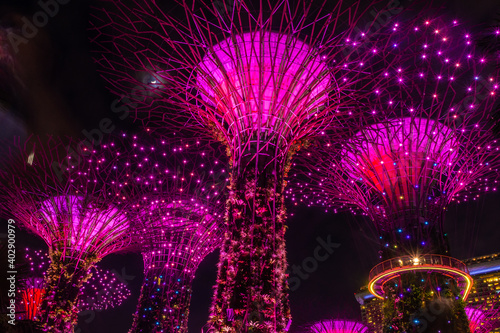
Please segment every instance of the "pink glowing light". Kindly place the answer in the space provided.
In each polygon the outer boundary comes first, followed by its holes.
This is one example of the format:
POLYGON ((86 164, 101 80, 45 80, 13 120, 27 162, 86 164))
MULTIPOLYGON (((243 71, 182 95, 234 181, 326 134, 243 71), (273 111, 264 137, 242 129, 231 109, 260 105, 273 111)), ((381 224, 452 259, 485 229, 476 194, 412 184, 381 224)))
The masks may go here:
POLYGON ((457 148, 459 143, 452 130, 436 121, 420 118, 401 118, 386 124, 378 124, 372 125, 355 135, 351 142, 361 142, 360 149, 347 151, 344 161, 344 166, 354 180, 364 179, 376 191, 383 193, 386 200, 391 201, 405 200, 411 202, 416 200, 414 188, 429 182, 437 181, 445 168, 445 174, 450 165, 455 165, 458 159, 457 148))
MULTIPOLYGON (((387 259, 405 254, 416 249, 431 253, 447 253, 443 220, 445 211, 450 204, 476 199, 479 194, 495 189, 500 159, 498 154, 497 121, 491 118, 496 106, 495 95, 491 93, 498 70, 484 68, 473 47, 463 48, 463 32, 433 20, 416 33, 403 28, 394 33, 392 38, 406 41, 394 58, 398 66, 392 66, 377 76, 380 83, 394 81, 388 74, 398 68, 404 68, 405 78, 420 78, 416 80, 406 80, 404 85, 394 83, 380 90, 380 94, 372 95, 364 107, 366 116, 359 119, 364 126, 352 135, 347 144, 339 145, 328 139, 309 151, 312 155, 301 154, 297 166, 306 180, 289 197, 306 204, 360 213, 369 216, 383 248, 382 255, 387 259), (436 29, 447 36, 447 48, 442 48, 442 42, 433 43, 436 29), (421 56, 423 48, 428 56, 427 62, 413 61, 421 56), (490 83, 479 78, 494 78, 490 83), (378 110, 374 116, 371 110, 378 110), (434 238, 437 233, 441 239, 434 238)), ((373 44, 390 60, 393 54, 389 42, 382 48, 377 41, 373 44)))
POLYGON ((500 320, 498 320, 498 309, 493 305, 484 302, 483 306, 476 307, 468 306, 464 309, 468 318, 470 331, 472 333, 488 333, 494 331, 500 327, 500 320))
POLYGON ((331 320, 327 321, 319 322, 310 327, 311 332, 316 333, 367 333, 371 332, 369 328, 363 324, 355 321, 343 320, 331 320))
POLYGON ((136 220, 128 220, 128 214, 132 209, 134 189, 129 184, 128 177, 123 168, 118 168, 117 163, 122 157, 114 151, 110 154, 113 144, 97 146, 83 156, 68 153, 69 147, 81 147, 81 143, 71 138, 59 137, 33 137, 23 144, 14 142, 9 152, 12 163, 4 167, 6 173, 0 173, 2 188, 2 202, 16 217, 21 225, 41 237, 51 250, 62 253, 60 259, 68 258, 75 259, 75 263, 79 263, 91 256, 98 260, 111 253, 123 251, 132 247, 135 241, 127 231, 136 220))
POLYGON ((148 229, 143 233, 143 256, 146 275, 157 276, 161 274, 167 275, 180 274, 193 278, 200 263, 207 255, 222 245, 224 232, 220 222, 222 218, 222 214, 214 215, 218 213, 194 201, 180 197, 168 202, 154 201, 147 207, 143 218, 148 229))
MULTIPOLYGON (((110 207, 98 207, 96 203, 86 203, 84 198, 80 196, 68 195, 66 196, 56 196, 42 202, 39 212, 42 219, 49 225, 53 226, 58 230, 64 230, 64 239, 61 239, 68 247, 79 252, 86 252, 98 249, 111 238, 123 238, 127 233, 129 224, 127 218, 119 209, 110 207)), ((56 235, 43 235, 47 230, 41 230, 42 237, 52 239, 56 235)))
POLYGON ((474 332, 487 320, 487 316, 481 310, 470 307, 466 307, 465 311, 467 316, 469 320, 469 325, 471 333, 472 332, 474 332))
POLYGON ((213 47, 212 51, 206 55, 196 69, 198 86, 204 100, 219 109, 224 120, 232 133, 258 131, 266 132, 278 127, 298 123, 301 118, 312 116, 317 108, 324 104, 328 96, 332 79, 325 63, 321 61, 320 56, 315 54, 307 44, 289 35, 256 32, 242 34, 223 41, 213 47))

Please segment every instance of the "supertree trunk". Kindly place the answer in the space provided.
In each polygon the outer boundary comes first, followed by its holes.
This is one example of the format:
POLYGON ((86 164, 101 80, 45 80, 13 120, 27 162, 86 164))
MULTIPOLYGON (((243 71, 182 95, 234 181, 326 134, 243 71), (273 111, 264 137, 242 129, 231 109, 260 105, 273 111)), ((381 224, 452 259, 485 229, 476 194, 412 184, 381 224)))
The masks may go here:
POLYGON ((181 333, 188 333, 188 323, 189 309, 192 292, 191 286, 192 278, 180 277, 174 272, 165 271, 161 274, 147 274, 142 287, 141 294, 138 304, 136 313, 134 315, 134 322, 130 331, 132 333, 172 332, 181 333))
POLYGON ((46 277, 45 297, 40 307, 41 316, 39 321, 42 323, 44 331, 54 333, 63 333, 74 332, 74 327, 77 323, 79 310, 77 306, 80 292, 83 285, 91 276, 90 270, 98 260, 94 257, 88 258, 84 261, 71 259, 62 259, 60 253, 50 253, 51 263, 47 272, 46 277))
POLYGON ((397 283, 389 283, 386 289, 387 296, 384 306, 384 333, 404 332, 409 333, 430 332, 453 333, 470 333, 469 324, 465 310, 465 302, 461 299, 459 290, 454 282, 438 274, 419 273, 421 274, 409 273, 400 277, 397 283), (439 285, 430 286, 429 283, 439 285))
POLYGON ((286 229, 283 191, 285 186, 282 168, 275 159, 271 161, 259 155, 260 161, 250 161, 242 171, 233 168, 227 204, 226 220, 229 235, 222 249, 216 288, 212 309, 211 322, 218 332, 284 332, 291 317, 288 301, 288 287, 285 273, 287 266, 284 234, 286 229))

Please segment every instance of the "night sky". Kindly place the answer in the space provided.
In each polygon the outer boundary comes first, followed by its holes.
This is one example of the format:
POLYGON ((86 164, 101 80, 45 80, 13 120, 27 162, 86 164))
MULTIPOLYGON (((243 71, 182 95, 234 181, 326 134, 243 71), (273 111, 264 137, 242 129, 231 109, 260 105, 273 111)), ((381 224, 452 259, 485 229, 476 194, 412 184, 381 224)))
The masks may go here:
MULTIPOLYGON (((103 117, 117 118, 110 110, 110 105, 116 97, 108 93, 92 61, 87 29, 91 7, 88 2, 73 0, 60 7, 58 13, 24 45, 16 55, 15 77, 19 83, 14 83, 12 77, 0 78, 0 97, 4 102, 5 108, 0 108, 0 140, 10 140, 14 135, 23 136, 32 133, 42 134, 46 133, 79 136, 82 130, 96 128, 103 117)), ((298 208, 289 211, 295 215, 290 217, 287 238, 289 265, 299 265, 308 257, 312 256, 315 248, 319 245, 318 237, 340 244, 326 261, 319 263, 318 268, 306 279, 301 280, 300 286, 290 294, 293 319, 292 332, 302 332, 304 327, 314 321, 336 317, 360 318, 359 306, 352 294, 366 283, 369 270, 377 261, 377 248, 372 229, 364 219, 346 214, 326 214, 320 209, 298 208)), ((500 193, 467 205, 450 208, 447 217, 447 225, 453 257, 464 258, 500 251, 500 228, 496 227, 500 216, 500 193)), ((119 308, 94 313, 96 318, 80 317, 79 324, 80 332, 127 332, 130 327, 143 277, 141 256, 137 254, 109 255, 99 265, 109 270, 116 270, 128 284, 133 295, 119 308)), ((199 332, 207 320, 212 288, 215 282, 218 253, 212 253, 201 265, 196 275, 190 315, 189 332, 199 332)), ((496 0, 474 0, 446 1, 434 2, 437 8, 442 3, 446 3, 446 11, 436 11, 460 20, 473 29, 478 26, 492 24, 496 14, 500 14, 500 2, 496 0)), ((12 25, 22 26, 24 17, 32 17, 40 8, 36 1, 0 1, 0 23, 7 26, 12 25)), ((20 232, 17 240, 20 247, 45 248, 44 242, 35 236, 20 232)), ((140 127, 129 118, 123 121, 116 121, 120 130, 136 130, 140 127)), ((3 223, 0 234, 7 230, 3 223)))

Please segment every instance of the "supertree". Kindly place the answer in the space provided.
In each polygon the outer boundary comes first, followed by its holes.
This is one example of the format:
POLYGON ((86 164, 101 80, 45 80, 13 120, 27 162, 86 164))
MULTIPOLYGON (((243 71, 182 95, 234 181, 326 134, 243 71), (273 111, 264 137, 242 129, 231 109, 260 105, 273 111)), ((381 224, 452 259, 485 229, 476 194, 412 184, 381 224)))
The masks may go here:
POLYGON ((362 323, 350 320, 327 320, 318 322, 310 327, 310 332, 315 333, 368 333, 373 332, 369 328, 362 323))
POLYGON ((303 178, 295 183, 295 189, 289 193, 291 200, 338 209, 360 210, 373 222, 380 245, 380 259, 384 260, 370 271, 369 290, 377 297, 385 299, 384 316, 384 331, 389 332, 414 332, 427 325, 427 329, 445 332, 469 332, 463 305, 473 283, 465 265, 450 256, 447 235, 443 228, 446 209, 451 203, 477 199, 482 192, 495 191, 499 160, 497 133, 496 99, 499 82, 494 66, 489 65, 497 60, 488 58, 475 49, 472 34, 468 32, 455 20, 418 20, 396 21, 373 38, 352 37, 361 48, 377 49, 390 63, 377 79, 381 83, 390 82, 385 88, 377 89, 369 100, 360 100, 360 108, 365 109, 365 115, 359 118, 363 128, 340 145, 326 137, 299 159, 304 167, 299 172, 303 178), (436 317, 430 321, 421 317, 430 313, 436 317))
POLYGON ((469 321, 469 325, 471 333, 488 333, 497 330, 500 326, 500 320, 498 317, 498 308, 493 307, 489 304, 485 303, 484 305, 479 307, 467 306, 465 309, 469 321))
MULTIPOLYGON (((95 266, 93 269, 91 277, 85 282, 81 288, 77 306, 79 311, 92 310, 96 310, 100 311, 119 306, 126 299, 130 296, 130 291, 125 284, 115 277, 113 273, 95 266)), ((39 307, 43 299, 44 289, 44 276, 49 267, 50 260, 44 251, 25 248, 25 258, 29 265, 29 274, 24 280, 23 288, 20 290, 21 300, 20 304, 22 308, 20 318, 22 319, 37 320, 39 307)))
MULTIPOLYGON (((286 332, 291 324, 286 277, 286 254, 284 236, 286 228, 283 193, 292 156, 312 136, 321 132, 328 123, 336 135, 349 128, 342 127, 344 118, 357 112, 355 108, 350 108, 353 90, 360 96, 372 89, 370 60, 377 54, 371 50, 355 54, 346 50, 344 36, 352 29, 363 12, 357 0, 348 5, 341 1, 334 2, 283 1, 253 3, 249 1, 177 1, 174 5, 137 0, 133 1, 112 1, 106 9, 96 12, 93 26, 99 35, 92 43, 102 46, 96 58, 113 92, 127 96, 129 104, 149 127, 166 128, 177 134, 189 130, 210 135, 226 146, 230 162, 231 180, 226 214, 227 234, 222 250, 210 321, 217 331, 240 332, 286 332)), ((127 112, 128 108, 122 105, 116 112, 127 112)))
POLYGON ((93 150, 86 142, 78 142, 72 139, 49 137, 33 137, 25 143, 15 142, 2 162, 11 161, 8 165, 3 165, 0 172, 1 184, 1 203, 4 214, 10 218, 13 217, 17 225, 23 227, 41 237, 48 246, 50 262, 45 278, 44 298, 41 305, 40 321, 43 325, 45 331, 56 332, 71 332, 77 320, 79 295, 83 284, 90 278, 93 266, 102 258, 109 254, 127 250, 133 247, 135 239, 131 237, 130 228, 138 222, 134 219, 129 221, 128 215, 133 208, 133 188, 128 186, 126 174, 115 166, 117 155, 112 155, 104 148, 100 151, 93 150))
POLYGON ((141 251, 144 259, 144 280, 131 332, 187 332, 192 283, 199 265, 207 255, 222 245, 224 237, 224 194, 230 177, 223 160, 218 160, 217 155, 224 157, 223 152, 219 153, 211 147, 210 142, 204 143, 194 140, 188 140, 184 143, 161 140, 154 141, 134 136, 122 138, 120 145, 115 140, 115 150, 125 149, 121 166, 126 170, 139 195, 139 200, 135 205, 137 217, 142 220, 143 228, 139 231, 142 247, 141 251))

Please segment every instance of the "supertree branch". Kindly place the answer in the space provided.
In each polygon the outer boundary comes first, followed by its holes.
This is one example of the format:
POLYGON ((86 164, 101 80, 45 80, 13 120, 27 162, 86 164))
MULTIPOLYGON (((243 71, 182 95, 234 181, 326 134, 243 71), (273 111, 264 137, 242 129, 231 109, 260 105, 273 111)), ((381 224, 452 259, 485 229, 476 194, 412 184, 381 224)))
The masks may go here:
POLYGON ((76 140, 50 137, 46 138, 33 137, 24 144, 17 143, 10 147, 10 164, 2 166, 1 176, 2 192, 2 206, 4 213, 17 219, 21 225, 42 238, 49 247, 50 264, 45 277, 45 295, 41 307, 40 321, 44 326, 44 331, 57 332, 71 332, 77 320, 79 295, 82 284, 90 278, 92 267, 106 255, 129 249, 134 245, 135 240, 130 235, 130 229, 136 222, 127 218, 133 207, 130 199, 134 197, 134 190, 126 182, 126 175, 115 167, 116 155, 111 155, 105 147, 98 151, 77 143, 76 140), (76 158, 71 152, 72 147, 78 147, 85 153, 83 158, 76 158))
POLYGON ((378 78, 379 82, 392 82, 382 89, 377 89, 370 102, 359 101, 366 114, 361 118, 362 128, 341 145, 327 136, 297 160, 302 166, 295 190, 289 193, 290 199, 340 209, 360 210, 369 217, 380 241, 380 258, 386 260, 374 268, 370 274, 370 290, 378 297, 387 296, 385 311, 387 332, 401 332, 419 327, 418 321, 413 323, 408 319, 426 310, 421 305, 430 306, 442 298, 446 309, 432 325, 432 329, 448 332, 467 332, 463 300, 467 297, 471 282, 465 266, 457 260, 446 256, 449 250, 443 225, 446 208, 455 202, 474 200, 482 193, 496 190, 499 164, 498 125, 497 115, 499 79, 496 64, 497 60, 482 54, 474 46, 473 34, 464 30, 457 21, 420 20, 398 21, 383 39, 371 40, 355 39, 360 46, 382 52, 385 58, 396 66, 388 65, 378 78), (399 272, 411 272, 396 276, 385 271, 383 266, 399 272))
POLYGON ((484 333, 491 332, 498 329, 500 326, 500 322, 498 319, 498 308, 493 305, 484 303, 482 306, 472 307, 474 306, 467 306, 465 309, 466 314, 469 321, 469 325, 471 333, 484 333))
POLYGON ((152 225, 143 252, 145 271, 145 278, 131 332, 145 332, 158 331, 187 332, 190 300, 192 291, 192 282, 199 263, 211 252, 222 244, 223 236, 223 229, 221 225, 222 216, 211 217, 205 209, 202 215, 193 214, 190 207, 172 208, 179 205, 183 201, 178 199, 170 203, 162 211, 174 215, 162 221, 162 225, 152 225))
POLYGON ((136 118, 146 119, 148 127, 169 128, 164 135, 189 131, 208 134, 226 146, 231 165, 230 171, 231 181, 226 216, 228 231, 221 253, 217 284, 213 302, 211 322, 217 331, 232 332, 284 332, 290 328, 291 320, 286 282, 286 256, 284 238, 286 223, 283 194, 292 157, 310 138, 330 126, 332 135, 339 137, 355 128, 358 109, 354 107, 374 93, 373 73, 381 71, 387 62, 370 48, 360 52, 351 49, 347 38, 366 11, 359 3, 291 1, 261 2, 256 7, 249 1, 226 2, 223 6, 203 1, 179 1, 173 6, 166 7, 158 2, 128 1, 103 2, 105 9, 97 10, 92 26, 99 35, 94 42, 102 47, 95 58, 114 93, 128 96, 127 104, 136 110, 136 118), (353 126, 344 126, 348 119, 352 120, 353 126))
POLYGON ((326 320, 318 322, 314 324, 309 328, 309 332, 314 333, 369 333, 373 331, 368 327, 362 323, 351 320, 347 320, 337 319, 335 320, 326 320))
POLYGON ((212 143, 195 139, 179 141, 153 140, 145 137, 118 138, 114 141, 115 150, 127 152, 120 163, 129 176, 129 181, 139 194, 134 206, 137 217, 144 226, 138 232, 138 236, 141 240, 141 251, 143 256, 145 277, 133 324, 130 332, 188 332, 188 319, 193 279, 199 265, 207 255, 222 245, 225 230, 223 217, 225 189, 229 180, 224 153, 212 148, 212 143))

